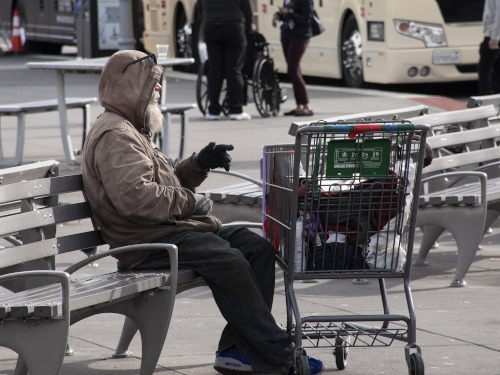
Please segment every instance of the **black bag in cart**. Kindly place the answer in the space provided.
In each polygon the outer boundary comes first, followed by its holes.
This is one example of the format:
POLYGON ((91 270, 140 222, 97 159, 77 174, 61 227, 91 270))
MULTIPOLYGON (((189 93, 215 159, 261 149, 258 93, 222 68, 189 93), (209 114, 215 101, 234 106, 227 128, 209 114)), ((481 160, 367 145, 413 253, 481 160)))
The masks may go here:
POLYGON ((312 35, 315 36, 319 35, 325 31, 325 28, 316 11, 314 10, 313 9, 312 26, 312 35))

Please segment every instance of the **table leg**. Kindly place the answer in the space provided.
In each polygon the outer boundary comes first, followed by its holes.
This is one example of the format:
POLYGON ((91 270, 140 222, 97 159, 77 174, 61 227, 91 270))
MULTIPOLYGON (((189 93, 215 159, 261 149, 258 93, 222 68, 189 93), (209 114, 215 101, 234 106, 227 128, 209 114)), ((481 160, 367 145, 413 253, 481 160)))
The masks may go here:
POLYGON ((166 90, 167 86, 166 77, 165 71, 162 75, 161 80, 162 91, 160 93, 160 103, 161 105, 165 105, 166 103, 166 90))
POLYGON ((67 112, 65 97, 66 99, 65 88, 65 77, 63 71, 56 71, 57 81, 58 108, 59 109, 60 125, 61 136, 64 150, 66 156, 67 162, 71 165, 79 164, 75 157, 70 133, 69 134, 67 112))

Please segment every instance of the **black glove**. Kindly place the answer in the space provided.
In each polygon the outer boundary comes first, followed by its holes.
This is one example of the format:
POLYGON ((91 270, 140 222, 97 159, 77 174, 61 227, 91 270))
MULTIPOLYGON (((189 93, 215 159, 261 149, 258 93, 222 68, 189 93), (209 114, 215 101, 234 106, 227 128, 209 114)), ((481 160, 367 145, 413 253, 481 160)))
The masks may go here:
POLYGON ((213 204, 212 200, 209 198, 203 195, 195 193, 195 197, 196 201, 195 205, 195 209, 193 213, 195 215, 206 215, 211 212, 213 204))
POLYGON ((227 171, 229 171, 231 163, 231 156, 226 152, 234 149, 233 145, 229 145, 221 144, 217 146, 215 142, 211 142, 201 150, 196 156, 196 160, 199 166, 203 169, 213 169, 217 168, 222 167, 227 171))

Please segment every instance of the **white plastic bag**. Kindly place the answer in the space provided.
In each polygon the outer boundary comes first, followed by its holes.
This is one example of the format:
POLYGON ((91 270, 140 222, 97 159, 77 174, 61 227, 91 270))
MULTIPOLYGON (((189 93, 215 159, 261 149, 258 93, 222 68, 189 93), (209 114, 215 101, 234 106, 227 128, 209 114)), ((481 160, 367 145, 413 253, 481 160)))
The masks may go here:
MULTIPOLYGON (((371 268, 380 269, 393 269, 400 273, 403 269, 406 261, 406 250, 402 245, 400 236, 397 232, 396 227, 398 216, 391 219, 379 232, 371 237, 368 242, 365 251, 365 258, 366 262, 371 268)), ((410 215, 411 205, 413 197, 413 189, 415 181, 415 168, 411 159, 408 168, 406 195, 403 217, 402 228, 404 228, 410 215)), ((396 164, 396 171, 404 170, 405 165, 401 165, 398 161, 396 164)))

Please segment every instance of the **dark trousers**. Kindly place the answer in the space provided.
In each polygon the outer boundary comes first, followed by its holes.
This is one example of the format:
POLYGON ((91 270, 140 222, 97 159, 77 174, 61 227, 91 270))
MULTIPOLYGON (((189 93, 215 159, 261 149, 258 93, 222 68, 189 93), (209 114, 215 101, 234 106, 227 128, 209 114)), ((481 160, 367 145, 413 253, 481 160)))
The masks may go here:
MULTIPOLYGON (((228 323, 221 336, 219 343, 219 352, 235 344, 246 351, 249 356, 254 372, 277 373, 292 366, 293 342, 276 323, 271 313, 271 309, 274 295, 275 276, 274 249, 267 240, 246 228, 226 228, 217 233, 197 233, 178 242, 179 268, 194 270, 203 277, 213 293, 214 299, 222 314, 228 323)), ((153 253, 138 269, 159 269, 169 267, 168 260, 165 252, 153 253)))
POLYGON ((478 68, 478 85, 479 95, 488 95, 500 92, 500 59, 498 58, 500 54, 500 50, 493 50, 489 48, 488 43, 490 38, 486 36, 480 46, 480 58, 478 68))
POLYGON ((245 56, 247 43, 245 29, 243 23, 229 23, 225 24, 205 24, 204 33, 207 48, 209 65, 208 78, 209 113, 215 115, 220 114, 222 107, 219 101, 225 99, 220 97, 223 80, 225 79, 227 83, 227 97, 229 109, 229 113, 234 114, 242 113, 243 100, 244 80, 242 72, 245 56))
POLYGON ((300 62, 308 44, 299 40, 286 38, 281 38, 282 47, 287 64, 287 75, 293 86, 295 100, 297 105, 305 105, 309 103, 309 100, 305 82, 301 73, 300 66, 300 62))

